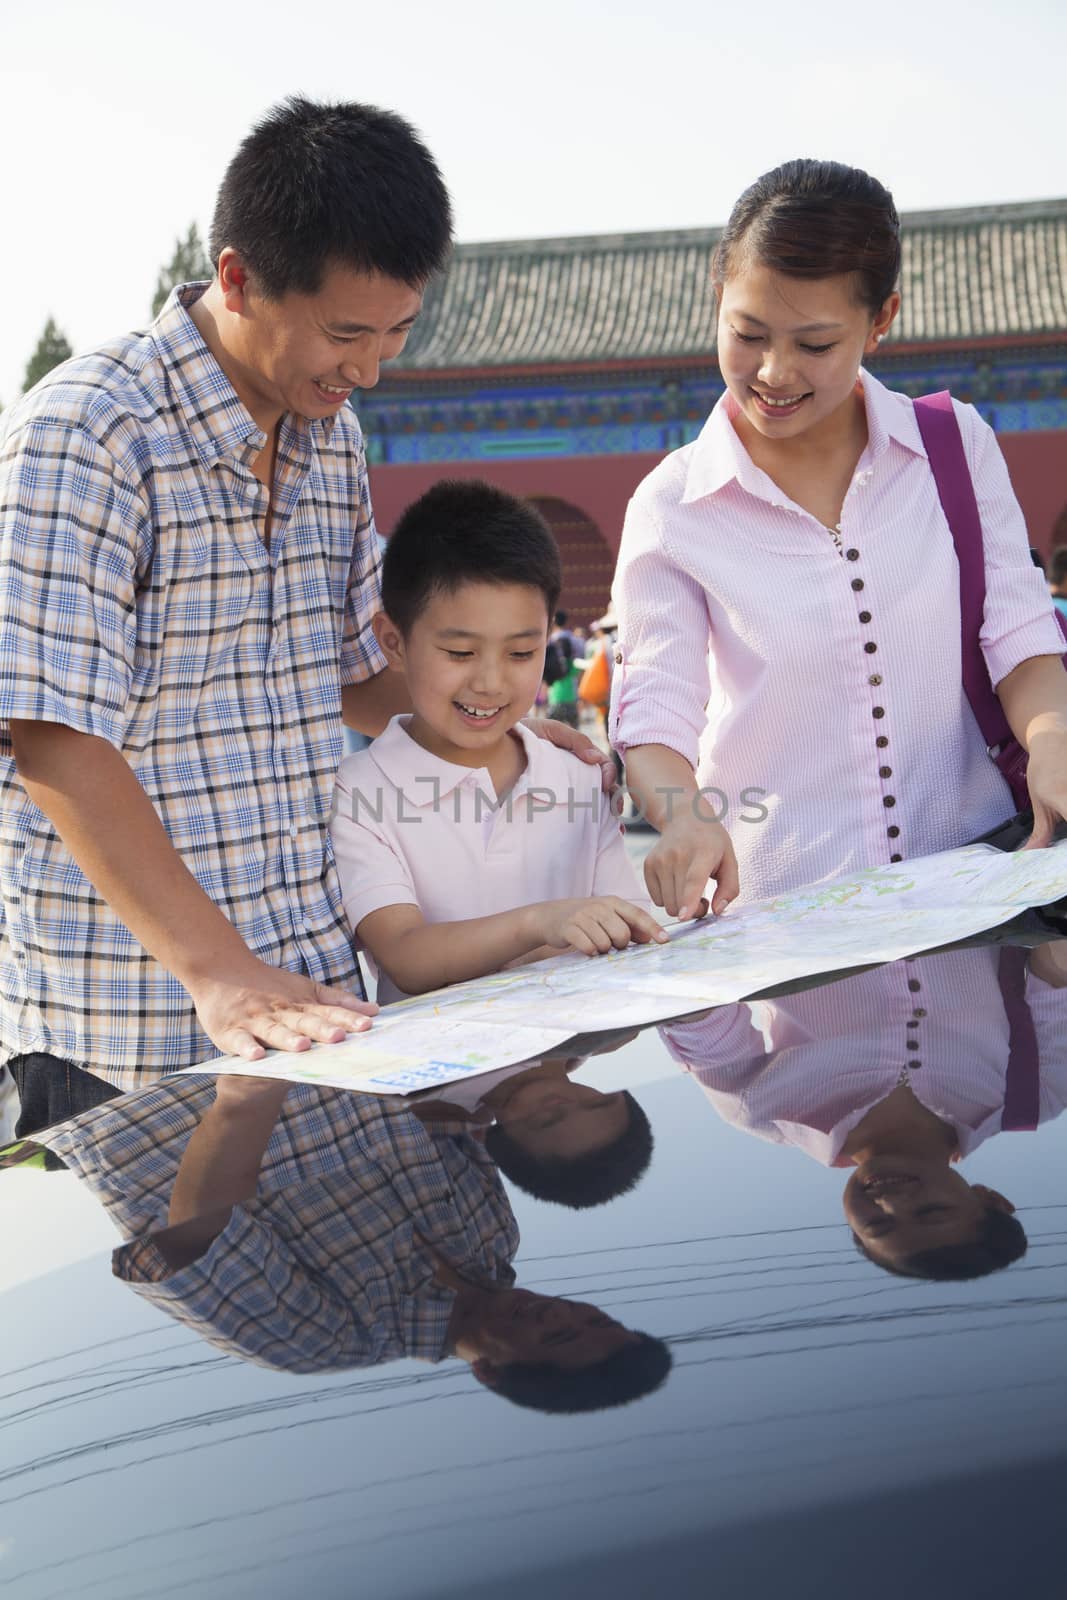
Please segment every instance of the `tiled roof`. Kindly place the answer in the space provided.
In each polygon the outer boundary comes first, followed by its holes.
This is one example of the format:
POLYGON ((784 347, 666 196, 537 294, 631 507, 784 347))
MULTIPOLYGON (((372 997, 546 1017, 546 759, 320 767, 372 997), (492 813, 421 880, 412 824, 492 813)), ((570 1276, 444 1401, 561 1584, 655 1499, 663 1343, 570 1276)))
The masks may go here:
MULTIPOLYGON (((707 271, 718 228, 458 245, 448 277, 431 288, 424 313, 396 367, 415 371, 668 358, 704 354, 714 343, 714 300, 707 271)), ((895 342, 932 342, 1067 331, 1067 199, 904 215, 903 222, 903 309, 891 339, 895 342)))

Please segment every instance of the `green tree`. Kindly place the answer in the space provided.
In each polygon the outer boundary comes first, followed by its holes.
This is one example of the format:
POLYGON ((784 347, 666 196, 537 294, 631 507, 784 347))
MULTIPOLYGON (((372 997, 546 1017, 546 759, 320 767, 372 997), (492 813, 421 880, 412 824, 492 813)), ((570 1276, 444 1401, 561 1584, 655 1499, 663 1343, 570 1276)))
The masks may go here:
POLYGON ((152 316, 157 315, 173 288, 178 284, 211 278, 213 272, 195 222, 190 225, 186 237, 176 239, 171 261, 160 270, 152 303, 152 316))
POLYGON ((26 368, 23 384, 23 392, 28 391, 54 368, 71 357, 73 350, 68 340, 50 315, 46 323, 35 350, 26 368))

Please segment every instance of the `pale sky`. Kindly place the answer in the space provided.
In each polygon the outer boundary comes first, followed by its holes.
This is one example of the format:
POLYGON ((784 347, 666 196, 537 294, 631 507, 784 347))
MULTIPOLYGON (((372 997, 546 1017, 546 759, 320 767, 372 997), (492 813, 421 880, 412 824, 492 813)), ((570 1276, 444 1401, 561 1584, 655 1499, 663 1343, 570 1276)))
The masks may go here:
POLYGON ((185 8, 125 0, 54 0, 17 7, 7 0, 3 18, 0 108, 5 227, 0 282, 6 312, 0 332, 0 402, 13 399, 47 314, 53 314, 78 351, 145 322, 158 269, 192 219, 206 231, 219 178, 240 137, 263 110, 289 93, 365 100, 396 109, 416 124, 435 152, 454 196, 461 240, 640 230, 720 223, 741 189, 767 168, 798 154, 841 159, 876 172, 906 210, 1065 195, 1063 75, 1067 54, 1067 8, 1058 0, 902 0, 891 6, 853 0, 770 0, 741 7, 682 0, 545 0, 519 6, 504 0, 414 0, 375 7, 366 0, 185 8))

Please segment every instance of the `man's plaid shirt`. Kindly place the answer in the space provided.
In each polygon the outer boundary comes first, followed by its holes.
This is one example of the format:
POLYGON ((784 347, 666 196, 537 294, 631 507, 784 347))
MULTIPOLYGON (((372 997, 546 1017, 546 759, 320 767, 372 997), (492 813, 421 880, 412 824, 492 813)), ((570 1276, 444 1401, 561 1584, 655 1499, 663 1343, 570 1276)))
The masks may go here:
POLYGON ((20 1052, 50 1051, 124 1087, 213 1054, 184 989, 145 952, 91 887, 16 776, 8 720, 52 721, 107 740, 128 760, 189 869, 257 955, 270 964, 361 991, 329 847, 327 826, 341 746, 340 687, 376 674, 386 665, 369 626, 380 595, 380 560, 370 504, 361 431, 351 409, 321 421, 284 417, 279 441, 270 550, 261 539, 268 495, 250 468, 266 442, 186 312, 205 286, 176 289, 152 327, 59 368, 3 418, 0 449, 0 1061, 20 1052))
POLYGON ((192 1076, 122 1096, 38 1136, 91 1188, 127 1241, 113 1256, 113 1271, 143 1298, 229 1354, 287 1371, 318 1372, 412 1357, 438 1362, 447 1354, 447 1331, 456 1293, 435 1282, 435 1255, 473 1282, 510 1284, 520 1236, 497 1170, 480 1141, 455 1124, 435 1124, 431 1133, 403 1102, 304 1085, 291 1089, 264 1155, 255 1197, 234 1208, 227 1225, 198 1261, 171 1271, 150 1235, 167 1226, 169 1200, 188 1140, 214 1097, 214 1081, 192 1076))

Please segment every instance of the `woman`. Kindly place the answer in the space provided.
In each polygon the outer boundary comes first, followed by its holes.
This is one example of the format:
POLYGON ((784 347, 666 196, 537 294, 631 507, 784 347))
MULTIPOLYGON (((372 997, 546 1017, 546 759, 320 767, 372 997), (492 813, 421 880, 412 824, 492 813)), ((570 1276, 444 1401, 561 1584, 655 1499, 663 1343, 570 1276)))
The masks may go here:
MULTIPOLYGON (((887 389, 860 367, 888 332, 899 311, 900 225, 891 195, 868 174, 833 163, 794 161, 764 176, 739 199, 716 252, 713 270, 719 305, 718 357, 727 388, 697 440, 668 457, 639 487, 627 514, 614 592, 619 618, 611 728, 636 800, 662 836, 645 863, 649 892, 671 915, 694 916, 709 875, 717 879, 712 906, 718 913, 736 896, 764 897, 835 873, 957 846, 1012 814, 1010 790, 988 755, 962 687, 958 564, 910 400, 887 389)), ((971 407, 954 405, 982 519, 988 585, 981 648, 1012 731, 1028 749, 1036 844, 1046 843, 1067 807, 1067 677, 1061 663, 1062 642, 995 437, 971 407)))

